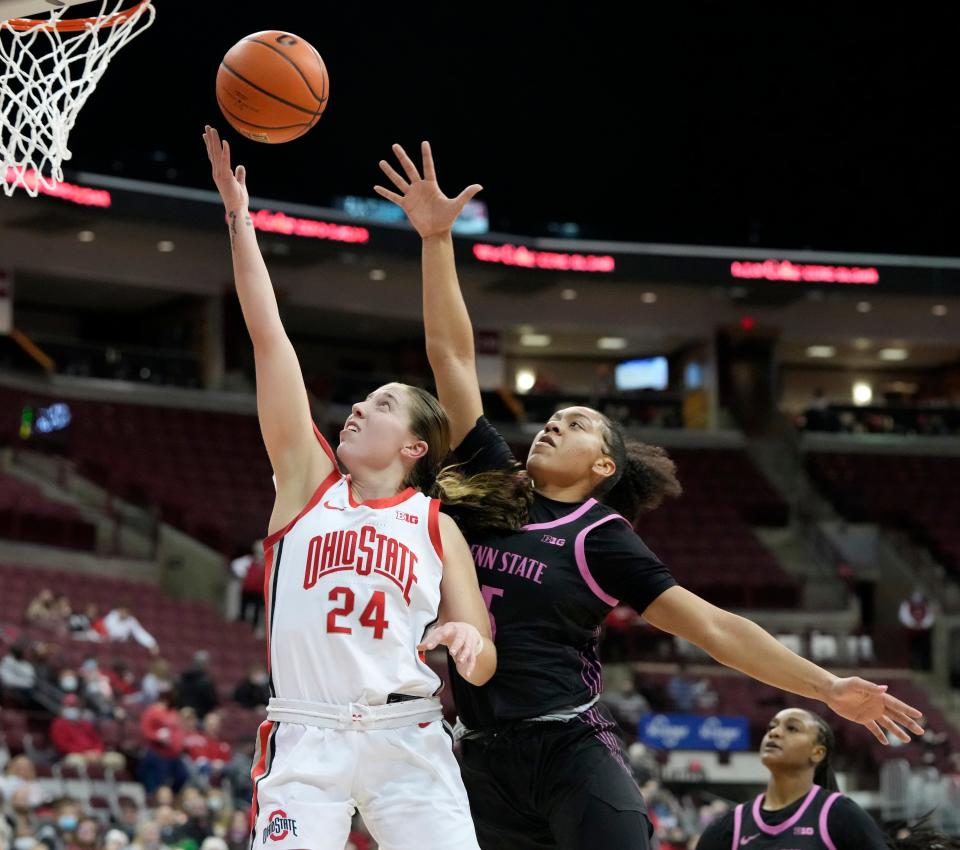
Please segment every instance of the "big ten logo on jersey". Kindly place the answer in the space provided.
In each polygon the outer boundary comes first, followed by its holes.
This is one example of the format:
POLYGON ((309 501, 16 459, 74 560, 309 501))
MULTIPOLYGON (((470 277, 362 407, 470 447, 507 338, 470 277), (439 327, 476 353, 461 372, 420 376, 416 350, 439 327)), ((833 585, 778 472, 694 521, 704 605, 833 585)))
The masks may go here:
POLYGON ((549 534, 544 534, 541 539, 541 542, 561 547, 565 545, 566 541, 565 538, 558 538, 549 534))
POLYGON ((396 519, 402 521, 415 525, 419 523, 419 516, 406 513, 401 511, 396 511, 396 519))
POLYGON ((305 567, 303 587, 308 590, 315 586, 320 578, 345 570, 352 570, 362 577, 372 573, 389 578, 402 592, 403 598, 407 605, 411 604, 410 593, 412 585, 418 581, 415 571, 418 558, 406 545, 393 537, 379 532, 373 525, 366 524, 358 531, 351 529, 333 531, 310 539, 305 567))
POLYGON ((276 810, 270 814, 267 827, 263 829, 262 843, 266 844, 268 840, 275 841, 279 841, 285 839, 292 831, 293 837, 298 837, 296 820, 287 816, 286 812, 280 810, 276 810))

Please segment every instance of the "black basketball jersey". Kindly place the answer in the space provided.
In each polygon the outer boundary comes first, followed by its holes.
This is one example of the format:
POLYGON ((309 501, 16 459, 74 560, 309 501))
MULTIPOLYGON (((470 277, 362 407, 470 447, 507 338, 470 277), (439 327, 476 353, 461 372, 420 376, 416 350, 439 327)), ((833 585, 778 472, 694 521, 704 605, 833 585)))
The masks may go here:
MULTIPOLYGON (((621 600, 641 611, 675 582, 667 569, 643 543, 623 517, 591 498, 581 503, 562 503, 536 494, 528 523, 521 531, 469 534, 467 540, 475 561, 480 587, 490 615, 498 657, 497 673, 485 686, 475 687, 458 676, 454 665, 450 664, 455 699, 461 720, 471 729, 488 728, 502 722, 537 717, 587 704, 603 690, 598 645, 600 627, 608 613, 621 600)), ((467 475, 516 463, 506 443, 483 416, 455 452, 467 475)))
POLYGON ((838 792, 831 792, 814 783, 806 796, 779 811, 762 810, 763 794, 748 803, 738 805, 733 811, 708 827, 701 837, 698 847, 707 850, 884 850, 889 846, 882 832, 873 820, 855 803, 838 792))

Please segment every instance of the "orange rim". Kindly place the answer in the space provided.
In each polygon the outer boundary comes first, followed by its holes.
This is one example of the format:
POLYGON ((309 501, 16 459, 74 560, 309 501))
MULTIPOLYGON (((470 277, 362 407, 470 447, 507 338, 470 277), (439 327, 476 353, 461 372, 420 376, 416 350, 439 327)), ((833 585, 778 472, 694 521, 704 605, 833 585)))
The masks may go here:
POLYGON ((51 24, 49 20, 42 20, 26 18, 14 18, 0 23, 0 27, 6 27, 18 31, 26 31, 38 28, 63 32, 77 32, 85 30, 89 24, 99 24, 100 28, 108 28, 116 25, 139 12, 150 4, 151 0, 141 0, 135 5, 112 14, 101 19, 97 17, 91 17, 63 20, 51 24))

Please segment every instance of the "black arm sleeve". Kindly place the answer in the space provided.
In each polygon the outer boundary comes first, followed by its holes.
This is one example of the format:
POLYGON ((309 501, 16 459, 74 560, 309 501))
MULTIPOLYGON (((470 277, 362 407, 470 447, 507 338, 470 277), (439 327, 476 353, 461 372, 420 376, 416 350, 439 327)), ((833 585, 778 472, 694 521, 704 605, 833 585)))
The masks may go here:
POLYGON ((872 817, 853 801, 845 797, 840 797, 835 802, 828 813, 827 826, 831 838, 837 850, 888 850, 889 845, 884 834, 872 817))
POLYGON ((620 519, 612 519, 598 526, 588 533, 584 546, 588 569, 595 580, 606 594, 628 605, 641 614, 664 591, 677 584, 669 570, 645 544, 627 523, 620 519))
POLYGON ((485 417, 481 416, 459 446, 454 449, 454 455, 461 465, 459 469, 463 474, 468 476, 493 470, 508 470, 516 468, 517 461, 505 440, 496 430, 485 417))
POLYGON ((733 812, 731 811, 712 822, 703 832, 696 846, 696 850, 731 850, 733 838, 733 812))

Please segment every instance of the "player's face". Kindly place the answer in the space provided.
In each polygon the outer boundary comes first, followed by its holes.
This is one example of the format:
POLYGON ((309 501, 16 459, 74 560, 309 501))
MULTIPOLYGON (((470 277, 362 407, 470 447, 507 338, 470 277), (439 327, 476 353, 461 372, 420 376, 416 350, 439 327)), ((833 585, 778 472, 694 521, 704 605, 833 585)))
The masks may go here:
POLYGON ((417 443, 418 439, 410 432, 407 393, 402 385, 393 383, 382 386, 373 392, 363 401, 354 404, 341 432, 337 453, 341 461, 350 469, 360 465, 372 470, 385 470, 400 458, 405 448, 417 443))
POLYGON ((577 406, 563 409, 554 414, 537 435, 530 449, 527 460, 527 470, 539 486, 548 483, 558 486, 571 486, 591 480, 595 464, 605 457, 604 427, 600 415, 590 408, 577 406))
POLYGON ((771 721, 761 743, 760 753, 762 763, 769 769, 793 767, 809 767, 815 765, 815 755, 825 755, 823 746, 817 743, 818 735, 817 724, 805 711, 794 709, 785 709, 777 714, 771 721))

